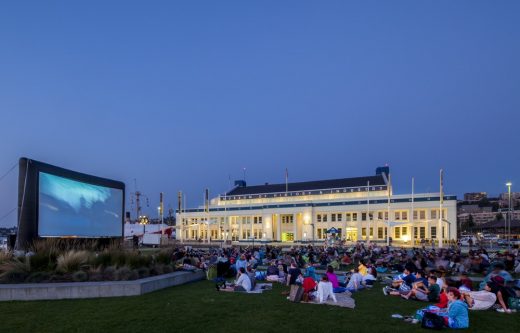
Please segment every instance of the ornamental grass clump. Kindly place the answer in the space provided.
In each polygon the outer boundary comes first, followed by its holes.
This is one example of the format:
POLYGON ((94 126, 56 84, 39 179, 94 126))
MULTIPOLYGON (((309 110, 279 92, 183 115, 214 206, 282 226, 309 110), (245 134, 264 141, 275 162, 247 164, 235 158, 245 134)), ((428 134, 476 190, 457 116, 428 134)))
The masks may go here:
POLYGON ((4 262, 5 263, 0 264, 0 282, 7 283, 19 283, 24 282, 27 277, 29 276, 30 272, 30 268, 29 261, 22 257, 23 258, 14 258, 13 260, 4 262))
POLYGON ((57 261, 56 271, 60 273, 72 273, 77 271, 82 268, 86 268, 89 258, 89 253, 86 251, 76 251, 72 250, 58 256, 57 261))

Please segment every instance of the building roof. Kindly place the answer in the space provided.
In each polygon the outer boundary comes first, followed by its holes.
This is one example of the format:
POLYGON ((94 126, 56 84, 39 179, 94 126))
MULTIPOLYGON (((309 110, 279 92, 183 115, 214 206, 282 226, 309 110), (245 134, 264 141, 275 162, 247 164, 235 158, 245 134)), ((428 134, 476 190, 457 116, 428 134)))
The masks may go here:
MULTIPOLYGON (((361 177, 337 179, 314 181, 288 183, 287 191, 307 191, 327 189, 358 187, 367 186, 368 181, 371 186, 386 186, 385 178, 381 175, 361 177)), ((225 195, 231 196, 238 195, 260 194, 267 193, 280 193, 286 191, 286 183, 281 184, 271 184, 239 187, 236 187, 225 195)))
MULTIPOLYGON (((489 229, 504 228, 505 226, 506 221, 503 219, 499 220, 494 220, 478 226, 474 227, 476 229, 489 229)), ((511 220, 511 228, 520 228, 520 220, 511 220)))

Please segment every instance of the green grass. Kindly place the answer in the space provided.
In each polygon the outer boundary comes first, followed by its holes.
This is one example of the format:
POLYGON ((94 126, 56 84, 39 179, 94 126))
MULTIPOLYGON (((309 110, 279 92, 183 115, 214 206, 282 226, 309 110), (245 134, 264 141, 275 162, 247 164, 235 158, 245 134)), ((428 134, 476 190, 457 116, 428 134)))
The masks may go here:
MULTIPOLYGON (((19 302, 0 302, 0 332, 32 332, 199 332, 298 332, 427 332, 418 325, 408 324, 398 319, 391 318, 392 313, 411 314, 426 304, 383 295, 380 287, 355 294, 356 308, 351 309, 322 305, 297 304, 289 302, 281 293, 285 288, 278 285, 271 291, 267 291, 262 294, 248 294, 216 292, 213 283, 205 281, 167 289, 138 297, 74 300, 19 302)), ((463 332, 516 332, 520 327, 520 314, 508 315, 490 311, 470 312, 470 329, 463 332)))

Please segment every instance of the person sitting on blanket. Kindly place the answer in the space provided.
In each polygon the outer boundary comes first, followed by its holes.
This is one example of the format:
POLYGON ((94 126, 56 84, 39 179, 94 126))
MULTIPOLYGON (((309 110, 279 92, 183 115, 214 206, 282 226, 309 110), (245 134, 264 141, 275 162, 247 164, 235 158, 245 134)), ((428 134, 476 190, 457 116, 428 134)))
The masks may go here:
POLYGON ((273 259, 267 269, 266 274, 267 275, 266 280, 272 282, 278 282, 279 280, 279 270, 277 266, 275 261, 273 259))
POLYGON ((504 286, 504 279, 500 276, 496 276, 491 279, 493 280, 486 284, 485 290, 491 292, 496 295, 496 303, 499 308, 497 310, 498 312, 507 313, 513 312, 507 306, 510 295, 508 291, 504 286))
POLYGON ((252 291, 255 287, 256 283, 256 275, 255 271, 250 264, 249 266, 248 264, 246 271, 246 273, 250 279, 251 283, 251 287, 252 291))
POLYGON ((411 289, 412 289, 412 285, 415 280, 415 275, 411 273, 408 269, 405 268, 403 274, 399 276, 394 280, 392 282, 392 287, 388 287, 383 288, 383 293, 386 295, 391 294, 389 295, 398 296, 402 294, 408 294, 411 289))
POLYGON ((317 300, 319 303, 323 303, 327 301, 330 297, 334 302, 338 302, 334 294, 332 284, 328 279, 327 275, 323 275, 321 280, 318 284, 318 289, 316 295, 317 300))
POLYGON ((372 266, 368 268, 368 272, 367 275, 363 276, 363 285, 364 285, 368 288, 372 287, 375 282, 377 279, 377 273, 376 269, 372 266))
POLYGON ((445 327, 457 329, 468 328, 469 326, 468 305, 460 299, 461 295, 457 288, 449 287, 447 291, 447 297, 449 301, 448 308, 443 309, 436 306, 428 306, 427 308, 418 310, 412 323, 420 322, 426 312, 433 313, 443 318, 445 327))
POLYGON ((488 282, 492 281, 492 280, 495 276, 499 276, 500 277, 506 282, 503 283, 507 283, 513 281, 513 279, 510 273, 505 270, 505 266, 503 263, 499 262, 494 264, 493 269, 484 279, 480 285, 480 290, 484 290, 488 282))
POLYGON ((229 287, 225 285, 225 281, 223 285, 218 285, 217 283, 216 287, 217 291, 225 291, 230 292, 234 291, 247 292, 251 291, 251 281, 244 268, 245 267, 240 267, 238 272, 239 276, 235 283, 229 286, 229 287))
POLYGON ((497 298, 495 294, 491 292, 486 290, 478 291, 472 291, 462 285, 459 289, 470 310, 487 310, 491 308, 496 302, 497 298))
POLYGON ((363 276, 365 276, 367 273, 367 268, 365 264, 365 261, 364 260, 360 260, 359 266, 358 267, 359 273, 363 276))
POLYGON ((359 269, 355 268, 347 284, 346 290, 350 291, 351 292, 355 292, 359 290, 364 288, 363 283, 363 279, 364 277, 359 273, 359 269))
POLYGON ((318 285, 314 279, 310 277, 306 276, 308 277, 305 277, 302 285, 304 290, 303 299, 305 301, 313 300, 315 296, 314 293, 315 292, 318 285))
POLYGON ((459 287, 464 287, 470 290, 471 292, 473 289, 473 281, 469 278, 467 273, 462 273, 461 272, 459 281, 460 285, 459 287))
POLYGON ((327 268, 327 272, 326 274, 328 278, 328 279, 332 284, 334 293, 341 293, 347 290, 346 289, 346 288, 339 285, 338 279, 334 271, 333 267, 329 265, 327 268))
POLYGON ((298 284, 302 284, 300 283, 303 282, 303 276, 301 271, 297 266, 296 262, 293 261, 287 275, 287 286, 298 284))
POLYGON ((440 288, 436 283, 436 277, 430 276, 428 279, 428 284, 420 283, 416 283, 408 294, 401 295, 404 299, 416 298, 417 300, 431 302, 437 302, 439 297, 440 292, 440 288))

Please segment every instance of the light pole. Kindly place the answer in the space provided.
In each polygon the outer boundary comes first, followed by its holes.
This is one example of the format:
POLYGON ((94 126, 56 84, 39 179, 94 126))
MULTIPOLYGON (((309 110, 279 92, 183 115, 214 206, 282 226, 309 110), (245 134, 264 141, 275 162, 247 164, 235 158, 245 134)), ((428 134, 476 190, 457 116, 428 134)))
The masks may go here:
POLYGON ((512 184, 511 182, 507 182, 506 185, 508 188, 508 213, 506 221, 507 221, 507 233, 508 249, 508 253, 511 249, 510 236, 511 214, 512 214, 511 210, 512 206, 511 197, 511 190, 512 184))

